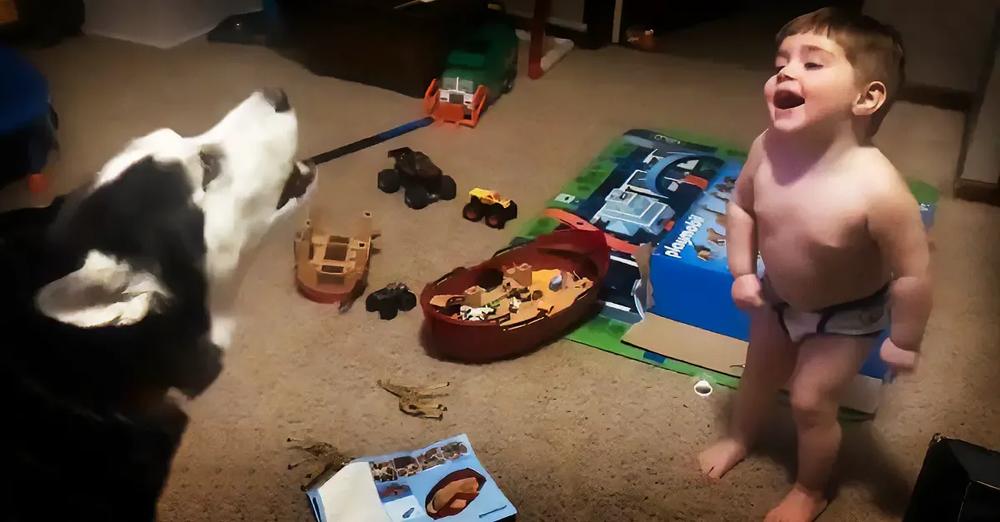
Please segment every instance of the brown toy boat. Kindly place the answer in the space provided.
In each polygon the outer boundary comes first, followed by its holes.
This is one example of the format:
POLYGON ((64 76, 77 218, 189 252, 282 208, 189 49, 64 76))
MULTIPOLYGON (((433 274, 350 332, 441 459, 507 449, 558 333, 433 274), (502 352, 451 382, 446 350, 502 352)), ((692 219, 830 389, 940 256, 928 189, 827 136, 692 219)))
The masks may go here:
POLYGON ((602 231, 564 230, 541 236, 532 241, 503 250, 492 258, 472 268, 459 268, 426 286, 419 299, 427 321, 430 348, 449 358, 471 362, 485 362, 521 354, 559 337, 595 312, 598 293, 608 268, 610 251, 602 231))
POLYGON ((324 303, 339 303, 342 310, 347 308, 364 292, 372 248, 372 241, 380 235, 373 227, 373 213, 366 211, 358 218, 351 236, 331 235, 326 228, 318 223, 316 216, 306 221, 305 226, 296 235, 294 243, 295 268, 297 285, 299 292, 311 300, 324 303))

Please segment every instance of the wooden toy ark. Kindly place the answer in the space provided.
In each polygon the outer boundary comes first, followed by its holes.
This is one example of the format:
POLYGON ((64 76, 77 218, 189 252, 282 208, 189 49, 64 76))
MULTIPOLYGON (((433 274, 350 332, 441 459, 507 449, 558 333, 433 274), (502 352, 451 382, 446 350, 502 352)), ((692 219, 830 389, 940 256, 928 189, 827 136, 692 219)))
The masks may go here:
POLYGON ((494 257, 472 268, 458 268, 425 287, 419 298, 429 332, 430 348, 447 357, 468 362, 485 362, 522 354, 558 337, 596 311, 598 291, 608 268, 610 250, 601 231, 561 230, 498 252, 494 257))
POLYGON ((306 297, 314 301, 325 303, 339 303, 342 311, 347 309, 363 292, 366 284, 373 239, 379 236, 379 232, 373 228, 372 212, 365 211, 358 219, 351 236, 330 235, 324 224, 319 223, 315 215, 305 223, 304 228, 297 232, 294 242, 295 271, 298 290, 306 297))

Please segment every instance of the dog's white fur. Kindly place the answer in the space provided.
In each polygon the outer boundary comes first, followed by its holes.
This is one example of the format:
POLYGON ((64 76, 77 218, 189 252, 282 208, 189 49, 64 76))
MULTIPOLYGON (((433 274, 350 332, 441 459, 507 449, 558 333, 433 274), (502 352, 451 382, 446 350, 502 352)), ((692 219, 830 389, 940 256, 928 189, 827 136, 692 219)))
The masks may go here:
MULTIPOLYGON (((209 308, 212 320, 211 340, 222 349, 230 345, 234 321, 232 309, 240 283, 252 254, 272 225, 297 213, 303 201, 315 191, 315 181, 303 197, 295 198, 276 210, 285 183, 293 169, 303 170, 309 168, 294 161, 297 145, 297 119, 293 110, 278 113, 262 93, 255 93, 230 112, 216 125, 204 134, 186 138, 169 129, 160 129, 133 141, 99 171, 91 191, 115 180, 132 165, 146 157, 180 163, 191 184, 191 202, 204 213, 204 237, 206 248, 204 272, 209 286, 209 308), (200 155, 207 150, 221 158, 219 173, 207 185, 203 183, 206 170, 200 155)), ((170 297, 154 274, 140 270, 97 250, 91 250, 81 268, 45 286, 36 296, 36 305, 43 314, 62 322, 82 327, 132 324, 141 320, 162 300, 170 297)))
POLYGON ((37 300, 47 315, 62 322, 88 328, 109 325, 129 325, 139 322, 158 301, 169 298, 169 294, 162 286, 155 276, 146 271, 134 270, 129 264, 95 250, 90 250, 82 268, 45 286, 38 294, 37 300))

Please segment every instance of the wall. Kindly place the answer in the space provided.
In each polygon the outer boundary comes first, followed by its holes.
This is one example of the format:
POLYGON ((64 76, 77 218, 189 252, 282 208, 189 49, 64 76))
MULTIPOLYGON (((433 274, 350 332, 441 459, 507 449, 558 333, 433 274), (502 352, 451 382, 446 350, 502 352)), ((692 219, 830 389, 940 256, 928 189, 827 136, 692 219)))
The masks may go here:
POLYGON ((227 16, 261 9, 262 0, 85 0, 86 20, 83 29, 85 33, 121 39, 162 48, 171 47, 207 33, 227 16))
MULTIPOLYGON (((586 26, 583 21, 584 19, 584 0, 553 0, 549 21, 553 24, 572 29, 582 31, 586 31, 586 26)), ((508 12, 523 17, 532 18, 534 11, 534 0, 507 0, 505 3, 508 12)))
POLYGON ((972 127, 968 137, 968 144, 961 172, 961 179, 994 184, 1000 184, 1000 46, 994 50, 994 61, 989 79, 984 92, 983 102, 977 114, 970 115, 972 127))
POLYGON ((979 88, 983 68, 992 50, 990 43, 998 1, 992 0, 865 0, 864 12, 884 22, 892 25, 901 32, 907 53, 907 79, 910 84, 936 87, 972 93, 979 88))

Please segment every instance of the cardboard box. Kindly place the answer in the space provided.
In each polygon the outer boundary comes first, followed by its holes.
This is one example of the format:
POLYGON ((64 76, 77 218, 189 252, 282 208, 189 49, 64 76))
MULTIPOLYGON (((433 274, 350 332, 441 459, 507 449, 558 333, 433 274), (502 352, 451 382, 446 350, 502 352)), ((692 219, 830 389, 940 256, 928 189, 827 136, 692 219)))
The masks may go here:
MULTIPOLYGON (((749 320, 746 314, 735 307, 730 296, 732 278, 728 269, 725 238, 726 234, 725 215, 728 196, 743 164, 729 160, 683 217, 654 249, 650 261, 650 282, 653 288, 653 313, 723 335, 746 340, 749 329, 749 320)), ((763 274, 763 263, 758 260, 758 272, 763 274)))

